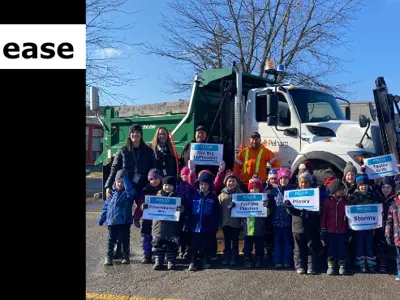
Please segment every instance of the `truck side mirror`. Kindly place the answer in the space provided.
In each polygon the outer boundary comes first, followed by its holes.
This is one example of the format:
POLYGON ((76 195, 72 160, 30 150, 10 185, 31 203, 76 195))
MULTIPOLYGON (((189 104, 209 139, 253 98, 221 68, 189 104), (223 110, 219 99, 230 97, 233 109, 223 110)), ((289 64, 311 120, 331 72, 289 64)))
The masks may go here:
POLYGON ((368 122, 368 120, 366 116, 364 115, 360 115, 359 118, 359 125, 361 128, 365 128, 367 126, 368 122))
POLYGON ((267 94, 267 124, 270 126, 277 126, 278 122, 277 118, 278 110, 278 95, 274 94, 267 94))
POLYGON ((350 108, 351 107, 347 106, 345 108, 345 114, 346 120, 351 120, 351 113, 350 108))

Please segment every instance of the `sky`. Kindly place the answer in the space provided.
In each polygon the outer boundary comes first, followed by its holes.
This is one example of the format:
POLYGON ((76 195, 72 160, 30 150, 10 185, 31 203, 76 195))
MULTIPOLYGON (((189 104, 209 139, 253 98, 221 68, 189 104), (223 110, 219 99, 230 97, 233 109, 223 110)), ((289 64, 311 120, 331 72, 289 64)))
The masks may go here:
MULTIPOLYGON (((351 30, 348 34, 348 38, 351 42, 352 49, 339 48, 332 54, 341 56, 345 61, 344 66, 346 72, 328 77, 328 83, 334 84, 358 82, 351 87, 354 97, 353 101, 373 101, 373 90, 375 86, 375 79, 382 75, 385 79, 390 93, 400 95, 400 0, 363 0, 363 8, 357 20, 353 21, 351 30)), ((169 75, 179 77, 179 72, 171 65, 171 61, 164 57, 143 54, 142 48, 132 48, 130 57, 119 60, 118 64, 129 70, 133 70, 134 77, 139 78, 133 86, 116 87, 109 89, 113 92, 127 95, 135 99, 134 103, 126 104, 139 104, 174 101, 181 99, 189 99, 190 91, 178 94, 172 94, 165 91, 165 76, 169 75)), ((163 30, 159 24, 162 19, 162 14, 169 14, 165 0, 138 1, 130 0, 123 8, 127 11, 136 11, 134 15, 124 15, 117 17, 120 23, 129 22, 134 18, 136 24, 126 37, 132 43, 148 42, 160 46, 163 42, 163 30)), ((125 49, 104 49, 104 52, 111 56, 124 56, 125 49)), ((112 105, 120 105, 116 102, 108 102, 112 105)))

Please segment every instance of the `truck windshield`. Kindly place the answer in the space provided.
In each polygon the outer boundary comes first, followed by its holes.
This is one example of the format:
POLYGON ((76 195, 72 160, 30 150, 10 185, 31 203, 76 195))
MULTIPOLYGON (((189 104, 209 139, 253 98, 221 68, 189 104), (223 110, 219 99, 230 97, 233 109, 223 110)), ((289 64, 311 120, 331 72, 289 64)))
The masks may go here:
POLYGON ((303 89, 289 89, 290 94, 299 113, 302 123, 316 122, 320 122, 332 120, 346 120, 344 115, 342 111, 337 103, 336 99, 331 95, 321 92, 303 89))

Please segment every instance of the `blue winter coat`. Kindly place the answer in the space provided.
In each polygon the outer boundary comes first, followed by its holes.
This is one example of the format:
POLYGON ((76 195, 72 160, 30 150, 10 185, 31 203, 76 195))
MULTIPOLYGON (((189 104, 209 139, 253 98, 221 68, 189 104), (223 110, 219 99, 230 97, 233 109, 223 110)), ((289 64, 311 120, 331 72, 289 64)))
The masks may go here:
POLYGON ((135 196, 135 191, 130 180, 129 180, 128 176, 124 176, 123 180, 124 184, 124 189, 118 191, 114 191, 111 199, 106 200, 100 217, 98 223, 101 227, 105 221, 108 226, 116 225, 131 224, 133 223, 132 208, 133 204, 133 200, 135 196))
POLYGON ((220 211, 219 201, 217 197, 213 192, 213 175, 206 173, 200 175, 195 184, 196 187, 199 188, 199 182, 208 182, 210 189, 209 193, 205 196, 203 192, 199 189, 194 193, 191 208, 192 213, 190 217, 191 231, 199 233, 206 232, 217 232, 219 227, 220 211))
POLYGON ((296 187, 290 186, 279 186, 271 190, 271 194, 268 197, 268 206, 272 211, 272 225, 275 227, 290 227, 292 224, 292 217, 288 214, 284 205, 284 192, 290 190, 294 190, 296 187))

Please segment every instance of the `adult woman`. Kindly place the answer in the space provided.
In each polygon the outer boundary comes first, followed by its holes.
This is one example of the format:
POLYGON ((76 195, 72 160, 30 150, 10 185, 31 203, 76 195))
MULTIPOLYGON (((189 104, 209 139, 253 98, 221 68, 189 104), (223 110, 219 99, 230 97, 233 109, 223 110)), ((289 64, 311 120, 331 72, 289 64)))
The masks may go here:
POLYGON ((151 146, 155 154, 155 162, 156 168, 160 170, 163 174, 163 176, 172 176, 176 178, 178 170, 177 169, 177 159, 174 153, 168 130, 163 126, 159 127, 154 136, 151 146))
POLYGON ((112 164, 110 174, 105 184, 106 191, 107 195, 105 196, 109 197, 110 190, 114 182, 117 171, 121 169, 125 169, 129 178, 132 182, 135 190, 135 201, 139 196, 141 191, 147 183, 147 175, 150 170, 155 167, 155 158, 153 150, 144 143, 142 128, 139 124, 135 124, 130 127, 129 134, 124 146, 117 151, 112 164))

